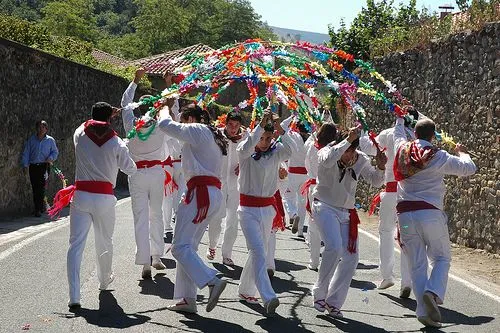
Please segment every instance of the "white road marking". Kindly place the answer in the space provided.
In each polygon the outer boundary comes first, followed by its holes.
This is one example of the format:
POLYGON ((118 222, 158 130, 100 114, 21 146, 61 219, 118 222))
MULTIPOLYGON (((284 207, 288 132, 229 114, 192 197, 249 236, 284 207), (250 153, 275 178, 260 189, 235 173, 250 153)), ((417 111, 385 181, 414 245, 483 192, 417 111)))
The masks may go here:
MULTIPOLYGON (((0 253, 0 261, 8 257, 26 246, 39 239, 60 229, 64 227, 69 226, 69 216, 57 221, 52 223, 56 224, 56 226, 52 228, 39 233, 31 237, 25 239, 4 251, 0 253)), ((130 202, 130 197, 126 198, 118 201, 115 207, 117 207, 125 203, 130 202)), ((47 226, 45 224, 41 226, 47 226)), ((26 228, 24 228, 19 231, 21 231, 26 228)), ((33 227, 26 227, 31 228, 33 227)))
MULTIPOLYGON (((451 273, 449 273, 449 277, 454 280, 464 285, 470 289, 478 293, 488 297, 497 302, 500 303, 500 296, 491 293, 481 288, 470 282, 451 273)), ((380 239, 376 236, 367 231, 363 230, 359 227, 359 232, 363 234, 369 238, 379 243, 380 243, 380 239)), ((401 253, 400 249, 396 247, 395 246, 395 251, 399 253, 401 253)))

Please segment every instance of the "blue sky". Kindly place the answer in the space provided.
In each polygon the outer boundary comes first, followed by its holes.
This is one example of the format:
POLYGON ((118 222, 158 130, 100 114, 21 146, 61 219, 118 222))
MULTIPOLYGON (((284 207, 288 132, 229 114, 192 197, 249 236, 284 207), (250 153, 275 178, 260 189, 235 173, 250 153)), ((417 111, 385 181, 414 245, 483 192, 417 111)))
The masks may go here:
MULTIPOLYGON (((254 9, 269 25, 286 28, 315 32, 328 33, 328 24, 332 24, 335 28, 339 27, 340 18, 344 18, 345 22, 349 24, 366 3, 366 0, 272 0, 250 0, 254 9)), ((456 12, 457 8, 453 0, 417 0, 417 8, 425 7, 433 11, 438 11, 438 7, 444 4, 453 4, 456 12)), ((395 0, 393 4, 408 3, 408 0, 395 0)))

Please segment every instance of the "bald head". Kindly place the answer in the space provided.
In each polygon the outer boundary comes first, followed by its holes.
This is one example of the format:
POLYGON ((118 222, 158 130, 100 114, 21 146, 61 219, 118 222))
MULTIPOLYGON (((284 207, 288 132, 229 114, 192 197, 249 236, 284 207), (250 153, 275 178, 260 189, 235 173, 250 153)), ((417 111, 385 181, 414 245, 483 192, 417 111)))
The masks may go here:
POLYGON ((430 142, 434 136, 435 134, 435 124, 432 120, 428 118, 423 118, 425 119, 418 120, 415 126, 415 134, 417 138, 418 139, 422 139, 430 142))

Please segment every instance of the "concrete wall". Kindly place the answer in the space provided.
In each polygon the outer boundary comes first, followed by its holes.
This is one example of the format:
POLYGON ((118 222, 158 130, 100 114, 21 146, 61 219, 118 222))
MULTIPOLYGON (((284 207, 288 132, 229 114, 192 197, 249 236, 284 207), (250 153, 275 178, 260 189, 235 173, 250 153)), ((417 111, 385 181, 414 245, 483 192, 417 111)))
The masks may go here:
MULTIPOLYGON (((500 217, 498 207, 500 203, 500 134, 498 121, 500 117, 500 22, 489 24, 479 32, 467 32, 455 35, 422 48, 389 55, 381 59, 377 59, 374 64, 380 73, 397 85, 404 95, 411 100, 418 110, 435 121, 439 131, 447 132, 454 137, 455 141, 465 144, 467 148, 479 154, 480 158, 474 160, 478 168, 478 173, 470 178, 446 177, 447 193, 445 200, 445 209, 449 217, 449 227, 452 241, 468 246, 487 250, 496 253, 500 253, 500 217)), ((378 132, 393 125, 395 117, 379 107, 368 111, 367 119, 372 127, 378 132)), ((369 191, 371 195, 376 191, 364 185, 360 187, 358 202, 366 208, 372 196, 364 195, 369 191)))

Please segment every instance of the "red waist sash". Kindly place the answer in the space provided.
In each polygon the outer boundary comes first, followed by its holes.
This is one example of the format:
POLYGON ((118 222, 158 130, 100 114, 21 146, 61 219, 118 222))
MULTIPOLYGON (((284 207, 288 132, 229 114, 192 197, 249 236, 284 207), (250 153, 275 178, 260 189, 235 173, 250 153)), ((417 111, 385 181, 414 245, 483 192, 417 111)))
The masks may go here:
POLYGON ((170 156, 168 158, 163 161, 159 160, 146 160, 136 161, 136 165, 138 169, 145 168, 149 168, 153 167, 157 165, 165 166, 169 166, 173 167, 173 161, 170 156))
POLYGON ((279 190, 271 197, 259 197, 247 195, 240 193, 240 205, 247 207, 262 207, 273 206, 276 213, 273 219, 273 229, 279 229, 284 230, 284 211, 281 196, 279 190))
POLYGON ((304 167, 289 167, 288 170, 289 173, 296 174, 307 174, 307 169, 304 167))
POLYGON ((194 190, 196 190, 197 214, 193 220, 194 224, 200 223, 206 218, 210 205, 210 200, 208 190, 208 186, 214 186, 221 190, 221 184, 220 180, 216 177, 210 176, 195 176, 190 179, 187 183, 187 191, 184 202, 188 204, 191 202, 194 190))
POLYGON ((424 201, 403 201, 398 203, 397 204, 396 209, 398 214, 403 214, 401 213, 416 211, 420 210, 433 209, 439 210, 438 208, 431 204, 424 201))
POLYGON ((74 196, 75 190, 82 191, 91 193, 102 194, 106 194, 113 195, 113 186, 110 182, 102 181, 76 181, 74 185, 69 186, 62 189, 57 192, 54 198, 53 205, 48 209, 48 213, 51 218, 58 216, 62 209, 69 205, 74 196))

